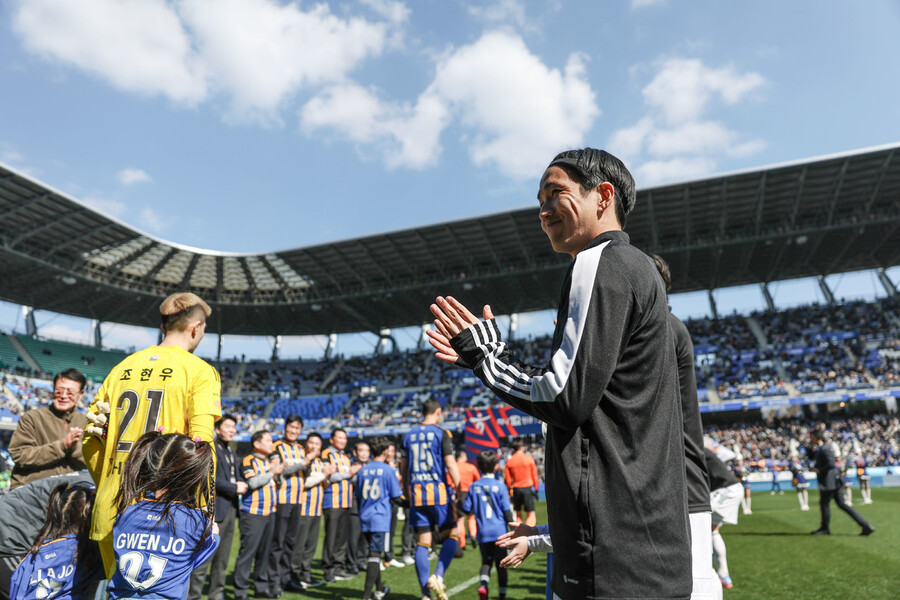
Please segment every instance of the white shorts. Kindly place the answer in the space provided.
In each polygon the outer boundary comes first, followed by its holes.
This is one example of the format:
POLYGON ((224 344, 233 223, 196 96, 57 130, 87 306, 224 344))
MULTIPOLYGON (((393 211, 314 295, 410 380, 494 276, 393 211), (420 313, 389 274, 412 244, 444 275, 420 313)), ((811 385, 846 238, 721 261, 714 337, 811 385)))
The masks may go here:
POLYGON ((711 493, 712 524, 717 526, 723 523, 732 524, 737 524, 738 520, 739 504, 744 494, 743 487, 739 482, 726 487, 715 490, 711 493))
POLYGON ((691 528, 692 552, 692 566, 693 588, 691 600, 719 600, 721 596, 721 583, 712 565, 712 547, 711 526, 712 516, 710 512, 689 514, 691 528))

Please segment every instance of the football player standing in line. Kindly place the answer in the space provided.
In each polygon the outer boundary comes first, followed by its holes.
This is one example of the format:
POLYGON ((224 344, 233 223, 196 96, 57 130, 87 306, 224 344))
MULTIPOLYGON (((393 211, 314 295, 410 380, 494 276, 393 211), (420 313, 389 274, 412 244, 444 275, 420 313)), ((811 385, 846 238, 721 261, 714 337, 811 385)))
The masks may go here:
POLYGON ((455 507, 451 500, 451 492, 444 479, 448 473, 454 489, 459 486, 459 473, 454 456, 451 434, 437 425, 442 420, 442 409, 439 400, 431 398, 423 402, 423 421, 421 425, 414 426, 403 440, 405 458, 401 464, 402 478, 410 504, 408 519, 417 539, 415 554, 415 563, 423 598, 430 598, 429 589, 441 600, 448 599, 443 580, 443 575, 455 556, 458 546, 455 507), (429 576, 430 568, 428 555, 433 543, 432 530, 435 526, 443 534, 444 539, 434 573, 429 576))
POLYGON ((160 307, 163 341, 159 344, 134 353, 122 361, 110 372, 90 405, 87 417, 94 424, 87 427, 83 445, 84 460, 97 486, 97 494, 92 515, 91 538, 98 542, 107 576, 111 577, 115 569, 112 532, 117 510, 113 501, 121 486, 122 467, 136 441, 146 432, 182 433, 210 444, 214 441, 214 423, 221 415, 221 382, 216 369, 193 354, 205 334, 207 321, 212 309, 200 298, 193 293, 177 293, 165 298, 160 307))

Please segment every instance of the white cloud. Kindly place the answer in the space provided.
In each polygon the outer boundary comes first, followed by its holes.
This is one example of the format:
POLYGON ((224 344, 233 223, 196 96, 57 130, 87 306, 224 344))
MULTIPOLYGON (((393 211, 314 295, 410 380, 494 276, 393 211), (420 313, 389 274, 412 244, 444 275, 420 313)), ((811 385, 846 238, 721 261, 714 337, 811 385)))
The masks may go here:
POLYGON ((142 182, 148 182, 152 180, 150 176, 146 172, 141 169, 131 168, 125 168, 117 173, 117 178, 120 183, 124 185, 129 185, 142 182))
POLYGON ((666 181, 680 181, 698 178, 713 172, 717 163, 711 157, 694 156, 692 157, 677 157, 666 160, 653 160, 641 163, 634 171, 636 181, 644 183, 656 183, 666 181))
POLYGON ((388 21, 395 24, 401 24, 408 21, 411 11, 403 2, 395 0, 360 0, 362 4, 367 6, 374 12, 388 21))
POLYGON ((100 198, 93 196, 86 196, 81 200, 84 204, 103 213, 116 218, 122 218, 126 211, 126 205, 121 202, 100 198))
POLYGON ((160 94, 180 103, 194 105, 207 96, 207 85, 202 66, 193 52, 191 42, 173 6, 161 0, 80 0, 74 3, 63 0, 19 0, 13 16, 13 27, 27 49, 41 56, 74 66, 100 76, 122 90, 152 94, 160 94))
POLYGON ((140 225, 154 232, 158 233, 165 229, 166 224, 158 214, 149 207, 144 207, 139 214, 140 225))
POLYGON ((205 64, 215 82, 229 91, 232 96, 236 113, 266 116, 279 108, 285 100, 302 88, 340 81, 364 59, 379 54, 384 47, 388 28, 386 22, 373 23, 361 18, 342 19, 332 14, 326 4, 315 5, 306 13, 295 3, 284 4, 270 0, 181 0, 180 11, 186 24, 192 31, 205 64))
POLYGON ((751 139, 719 122, 705 116, 715 101, 730 106, 745 100, 765 84, 765 80, 758 72, 740 73, 734 67, 712 68, 697 59, 672 58, 658 63, 656 74, 641 92, 648 112, 636 124, 615 131, 610 138, 609 148, 631 166, 639 185, 647 185, 675 179, 679 180, 706 175, 715 170, 721 158, 749 156, 765 148, 765 140, 751 139))
POLYGON ((346 85, 326 90, 306 104, 300 114, 302 127, 309 133, 319 128, 330 126, 356 143, 375 144, 383 149, 385 161, 392 166, 422 167, 434 163, 441 152, 440 135, 454 118, 461 129, 473 163, 480 166, 491 164, 512 178, 532 177, 544 167, 550 156, 561 149, 579 145, 599 114, 594 94, 587 80, 581 56, 572 54, 563 71, 549 68, 536 56, 530 53, 520 37, 492 31, 473 44, 459 48, 438 62, 434 80, 420 96, 414 106, 381 101, 374 92, 355 85, 346 85))
POLYGON ((324 2, 303 10, 299 1, 255 0, 93 0, 18 0, 13 15, 13 27, 27 50, 39 55, 95 74, 122 90, 161 95, 188 107, 208 99, 214 92, 223 92, 232 99, 230 117, 278 121, 277 111, 299 90, 344 81, 348 73, 366 59, 381 53, 391 42, 396 43, 398 29, 408 20, 409 8, 398 0, 362 0, 381 20, 335 16, 324 2))
POLYGON ((765 82, 764 78, 756 72, 740 74, 731 66, 718 69, 708 67, 696 59, 672 58, 662 63, 656 76, 643 90, 644 101, 659 112, 669 124, 678 124, 698 119, 716 95, 727 104, 732 105, 743 99, 751 92, 761 87, 765 82))
POLYGON ((473 18, 489 24, 511 24, 520 29, 532 29, 523 2, 519 0, 493 0, 488 2, 480 1, 466 7, 468 12, 473 18))
POLYGON ((309 134, 320 128, 332 128, 351 140, 361 144, 374 144, 380 149, 389 167, 403 166, 419 169, 434 164, 440 152, 439 136, 448 121, 447 107, 438 99, 429 95, 423 95, 415 106, 386 102, 379 99, 374 92, 352 83, 329 88, 310 100, 300 111, 301 126, 309 134))

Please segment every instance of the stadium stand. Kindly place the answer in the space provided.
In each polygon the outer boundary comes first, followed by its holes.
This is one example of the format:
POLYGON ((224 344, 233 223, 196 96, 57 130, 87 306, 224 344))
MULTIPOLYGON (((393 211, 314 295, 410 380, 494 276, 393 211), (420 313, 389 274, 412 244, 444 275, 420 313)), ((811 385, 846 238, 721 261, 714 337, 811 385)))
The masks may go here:
POLYGON ((52 376, 61 371, 71 368, 76 368, 95 382, 101 382, 113 367, 126 357, 125 352, 114 350, 103 350, 95 347, 22 335, 16 335, 18 341, 38 364, 44 372, 52 376))
POLYGON ((810 431, 814 428, 824 428, 830 431, 839 449, 839 455, 849 464, 854 464, 857 458, 865 459, 867 466, 900 466, 900 421, 896 414, 876 414, 871 416, 859 417, 800 418, 779 420, 769 423, 759 421, 738 423, 723 427, 715 426, 706 428, 705 435, 734 451, 751 470, 764 471, 771 465, 766 461, 774 461, 780 465, 795 459, 806 461, 810 459, 805 445, 810 431))

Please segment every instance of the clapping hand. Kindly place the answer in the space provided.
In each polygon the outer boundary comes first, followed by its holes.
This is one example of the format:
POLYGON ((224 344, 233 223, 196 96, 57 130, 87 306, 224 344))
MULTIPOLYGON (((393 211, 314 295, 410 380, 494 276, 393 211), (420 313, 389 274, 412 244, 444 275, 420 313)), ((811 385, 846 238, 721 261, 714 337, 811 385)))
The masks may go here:
MULTIPOLYGON (((440 297, 429 307, 435 318, 434 323, 435 329, 425 331, 429 338, 429 342, 437 351, 435 356, 444 361, 455 365, 460 357, 450 344, 450 340, 459 333, 480 321, 468 309, 453 297, 440 297)), ((489 305, 484 305, 483 310, 483 320, 489 320, 495 318, 489 305)))

